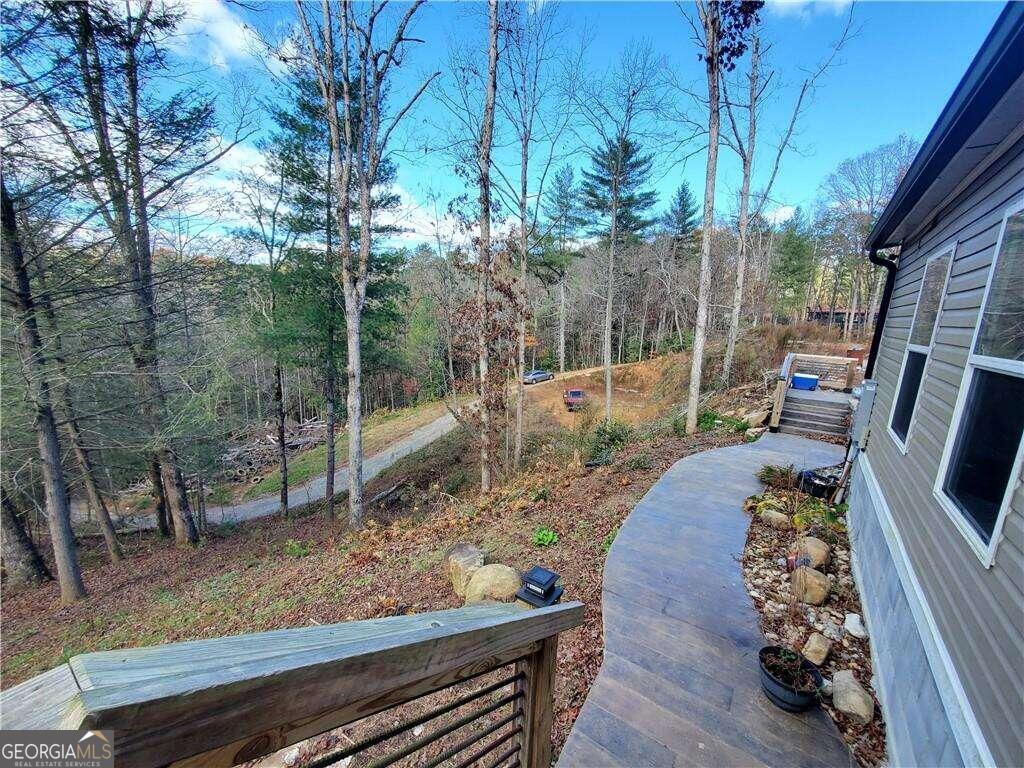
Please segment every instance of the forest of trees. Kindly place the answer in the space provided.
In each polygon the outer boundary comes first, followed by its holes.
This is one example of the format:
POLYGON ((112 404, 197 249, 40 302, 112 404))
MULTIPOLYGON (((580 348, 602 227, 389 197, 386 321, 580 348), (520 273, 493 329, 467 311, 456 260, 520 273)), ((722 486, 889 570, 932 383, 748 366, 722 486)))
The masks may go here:
MULTIPOLYGON (((617 65, 600 75, 587 70, 585 37, 557 4, 479 3, 467 14, 464 37, 450 42, 449 68, 394 85, 424 42, 410 32, 423 0, 401 5, 297 2, 288 32, 262 38, 266 56, 278 62, 277 92, 210 93, 199 74, 171 53, 185 13, 173 3, 25 2, 4 12, 2 500, 4 572, 17 582, 52 578, 36 547, 46 542, 65 602, 85 596, 71 521, 71 497, 84 500, 114 562, 123 557, 113 521, 118 490, 145 480, 152 492, 161 533, 186 548, 202 537, 202 498, 233 435, 253 423, 272 423, 278 434, 281 513, 290 508, 285 423, 316 417, 327 422, 327 475, 333 477, 337 432, 348 442, 349 488, 328 488, 327 516, 357 527, 363 523, 361 422, 365 413, 464 394, 459 415, 479 444, 482 490, 520 465, 523 442, 523 372, 538 366, 560 371, 605 365, 605 418, 611 418, 611 365, 682 350, 694 361, 686 420, 693 431, 701 388, 738 382, 737 340, 753 326, 803 321, 808 306, 876 313, 882 277, 863 256, 861 243, 917 149, 905 135, 841 163, 822 183, 814 205, 783 219, 772 187, 851 28, 839 22, 831 49, 790 91, 778 92, 759 2, 699 2, 679 15, 679 28, 707 72, 702 92, 680 86, 666 60, 642 44, 626 45, 617 65), (393 151, 427 92, 444 109, 430 152, 446 155, 465 192, 435 204, 435 230, 413 246, 401 246, 396 173, 416 155, 393 151), (235 174, 230 192, 210 182, 221 161, 240 147, 255 148, 262 161, 235 174), (790 99, 781 132, 758 131, 767 100, 790 99), (682 182, 684 160, 706 157, 705 189, 682 182), (726 357, 712 382, 701 368, 710 342, 723 345, 726 357), (716 166, 720 152, 738 157, 743 174, 725 184, 716 166), (670 200, 660 200, 655 185, 666 176, 680 180, 670 200), (343 490, 347 512, 336 511, 333 498, 343 490)), ((842 338, 866 332, 847 321, 842 338)))

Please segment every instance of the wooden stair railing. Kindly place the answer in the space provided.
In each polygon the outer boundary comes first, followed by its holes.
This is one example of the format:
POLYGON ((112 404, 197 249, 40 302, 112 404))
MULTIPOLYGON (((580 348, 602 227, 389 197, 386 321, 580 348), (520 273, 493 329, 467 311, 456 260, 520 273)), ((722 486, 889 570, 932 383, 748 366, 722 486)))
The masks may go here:
POLYGON ((799 373, 811 373, 819 376, 819 384, 824 388, 841 389, 849 392, 855 384, 858 362, 856 358, 798 353, 787 354, 778 374, 769 424, 769 428, 774 431, 779 427, 785 398, 794 374, 799 373))
MULTIPOLYGON (((384 757, 374 756, 374 765, 390 765, 433 743, 431 736, 462 738, 438 756, 466 766, 489 754, 493 764, 549 768, 551 756, 552 695, 558 634, 583 623, 583 605, 573 602, 529 611, 514 605, 487 603, 431 613, 77 655, 61 666, 0 693, 0 727, 7 729, 113 729, 116 766, 147 768, 151 766, 233 766, 507 666, 513 672, 412 720, 363 739, 356 747, 374 747, 406 731, 406 744, 384 757), (446 714, 460 715, 453 723, 424 725, 425 737, 407 741, 413 729, 446 714), (468 738, 458 730, 473 722, 479 727, 468 738), (471 704, 478 708, 467 716, 458 710, 471 704), (511 712, 492 723, 506 704, 511 712)), ((317 765, 329 765, 359 750, 350 747, 317 760, 317 765)))

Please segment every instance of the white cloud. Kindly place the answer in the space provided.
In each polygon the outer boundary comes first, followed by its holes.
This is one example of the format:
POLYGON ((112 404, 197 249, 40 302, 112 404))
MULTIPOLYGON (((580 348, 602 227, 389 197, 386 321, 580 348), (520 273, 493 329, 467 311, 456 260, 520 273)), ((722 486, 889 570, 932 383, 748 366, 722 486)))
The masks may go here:
POLYGON ((774 225, 778 225, 790 220, 796 211, 796 206, 782 205, 765 214, 765 219, 770 223, 774 225))
POLYGON ((179 54, 202 60, 218 69, 227 70, 232 63, 251 60, 258 56, 261 45, 258 36, 221 0, 170 0, 180 3, 186 13, 178 29, 181 37, 175 48, 179 54))
POLYGON ((803 22, 808 22, 814 15, 825 14, 840 15, 847 11, 852 3, 852 0, 767 0, 766 7, 771 14, 781 17, 795 18, 803 22))

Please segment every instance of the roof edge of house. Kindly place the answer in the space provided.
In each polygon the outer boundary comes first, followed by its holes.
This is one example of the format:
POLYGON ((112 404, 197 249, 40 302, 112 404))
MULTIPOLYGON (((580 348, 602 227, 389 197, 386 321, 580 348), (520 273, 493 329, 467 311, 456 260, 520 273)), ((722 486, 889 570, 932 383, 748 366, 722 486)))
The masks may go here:
POLYGON ((874 250, 896 245, 888 239, 918 201, 1016 80, 1024 73, 1024 57, 1020 53, 1024 48, 1024 2, 1009 0, 930 131, 904 177, 866 239, 865 249, 874 250))

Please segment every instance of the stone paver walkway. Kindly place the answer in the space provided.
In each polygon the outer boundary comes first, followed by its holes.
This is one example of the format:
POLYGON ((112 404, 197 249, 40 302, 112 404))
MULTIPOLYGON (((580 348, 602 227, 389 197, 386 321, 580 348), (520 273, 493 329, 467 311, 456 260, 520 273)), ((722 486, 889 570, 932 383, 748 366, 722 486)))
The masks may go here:
POLYGON ((765 642, 758 625, 758 617, 742 581, 739 558, 744 548, 749 518, 741 511, 742 500, 763 488, 754 475, 765 464, 795 465, 798 469, 835 464, 843 458, 841 447, 790 435, 766 434, 758 442, 699 453, 680 460, 659 480, 626 519, 608 555, 603 580, 604 662, 560 757, 558 767, 593 766, 851 766, 851 758, 829 718, 820 710, 795 716, 773 707, 760 690, 757 652, 765 642))

